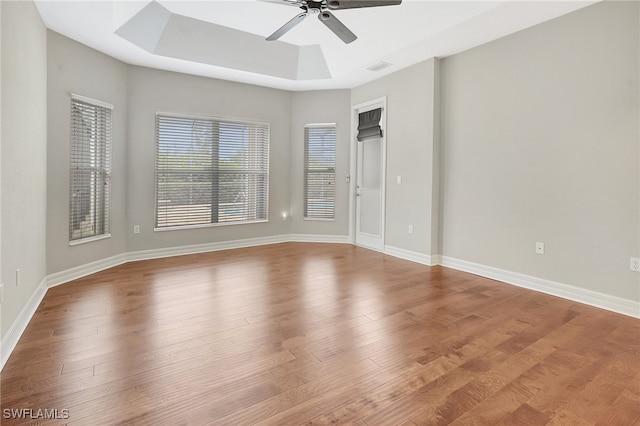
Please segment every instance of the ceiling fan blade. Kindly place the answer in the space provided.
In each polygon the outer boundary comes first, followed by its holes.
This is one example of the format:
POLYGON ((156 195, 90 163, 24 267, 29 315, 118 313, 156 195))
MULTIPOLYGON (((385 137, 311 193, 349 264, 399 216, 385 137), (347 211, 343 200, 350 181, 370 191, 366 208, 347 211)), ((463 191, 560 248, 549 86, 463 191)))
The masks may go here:
POLYGON ((329 0, 327 3, 328 8, 334 10, 345 9, 362 8, 383 6, 400 5, 402 2, 402 0, 329 0))
POLYGON ((276 31, 273 34, 266 38, 267 41, 273 41, 278 39, 304 20, 308 14, 307 11, 299 14, 289 21, 284 25, 276 31))
POLYGON ((341 39, 345 43, 350 43, 356 40, 357 36, 353 33, 340 21, 332 14, 326 10, 319 13, 318 16, 319 20, 325 25, 341 39))
POLYGON ((289 5, 293 6, 298 7, 302 6, 304 4, 299 0, 261 0, 259 1, 265 2, 278 4, 283 5, 289 5))

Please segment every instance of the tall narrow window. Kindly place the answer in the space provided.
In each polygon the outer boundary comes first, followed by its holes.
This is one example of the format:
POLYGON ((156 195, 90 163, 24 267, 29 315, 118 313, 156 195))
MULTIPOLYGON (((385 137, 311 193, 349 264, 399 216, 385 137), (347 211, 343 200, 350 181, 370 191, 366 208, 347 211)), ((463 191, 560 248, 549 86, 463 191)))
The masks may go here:
POLYGON ((336 151, 336 124, 312 124, 305 127, 304 175, 304 218, 309 219, 332 220, 335 216, 335 173, 336 151))
POLYGON ((268 216, 269 158, 269 125, 265 123, 242 122, 205 117, 190 117, 161 113, 156 114, 156 229, 229 224, 267 221, 268 216))
POLYGON ((69 236, 71 244, 89 241, 110 236, 111 148, 112 106, 108 104, 72 94, 71 102, 70 157, 70 213, 69 236))

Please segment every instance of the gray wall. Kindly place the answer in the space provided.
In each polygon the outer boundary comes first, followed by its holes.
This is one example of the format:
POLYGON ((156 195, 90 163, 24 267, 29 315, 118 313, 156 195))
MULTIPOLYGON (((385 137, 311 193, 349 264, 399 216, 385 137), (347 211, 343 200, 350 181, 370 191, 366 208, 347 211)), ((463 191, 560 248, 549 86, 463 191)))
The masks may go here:
POLYGON ((443 60, 443 255, 635 300, 639 300, 639 274, 629 271, 629 256, 640 256, 639 95, 639 2, 604 2, 443 60), (546 242, 546 255, 535 255, 535 241, 546 242))
POLYGON ((0 4, 2 9, 1 38, 2 71, 1 90, 2 115, 1 178, 2 210, 1 219, 2 237, 1 246, 2 280, 5 284, 5 297, 2 307, 2 323, 1 332, 3 337, 46 274, 46 256, 45 247, 46 233, 47 107, 47 60, 46 30, 36 9, 32 2, 4 2, 0 4), (16 285, 16 269, 21 270, 20 285, 16 285))
POLYGON ((349 184, 344 180, 349 173, 350 137, 351 132, 350 111, 350 90, 333 90, 325 91, 296 92, 292 94, 291 138, 291 158, 290 193, 291 205, 290 210, 291 234, 349 235, 349 184), (304 126, 312 123, 336 123, 336 212, 334 221, 304 220, 303 216, 304 212, 303 208, 304 198, 303 190, 304 178, 304 126))
POLYGON ((139 67, 130 67, 128 78, 128 100, 129 122, 128 140, 127 231, 127 252, 250 238, 281 235, 289 233, 289 223, 281 221, 281 212, 288 209, 289 197, 291 92, 139 67), (263 223, 154 232, 154 191, 155 115, 157 111, 245 119, 270 123, 270 180, 269 223, 263 223), (141 225, 141 234, 132 234, 133 225, 141 225))
POLYGON ((0 184, 2 189, 0 274, 6 286, 1 329, 3 336, 44 276, 127 252, 256 237, 306 233, 347 234, 348 186, 338 186, 337 221, 323 224, 302 221, 302 127, 311 122, 338 122, 338 184, 347 173, 350 106, 384 96, 388 97, 386 245, 429 255, 439 254, 590 289, 633 300, 639 300, 638 274, 628 271, 628 256, 640 256, 639 39, 637 2, 603 2, 511 36, 440 61, 429 60, 354 89, 295 93, 126 65, 52 32, 47 33, 32 2, 1 2, 2 52, 0 184), (153 233, 154 117, 156 111, 192 113, 271 122, 270 223, 153 233), (114 104, 114 135, 112 239, 68 247, 68 132, 70 91, 114 104), (534 255, 534 242, 545 241, 548 250, 544 256, 534 255), (21 286, 15 286, 15 269, 21 269, 21 286), (291 210, 292 219, 282 222, 281 212, 291 210), (141 235, 131 233, 134 224, 141 224, 141 235), (408 224, 414 225, 414 234, 407 234, 408 224))
POLYGON ((438 254, 438 237, 437 233, 439 188, 438 179, 438 138, 439 124, 437 116, 439 60, 431 59, 353 89, 351 99, 352 106, 387 95, 387 176, 386 190, 385 245, 429 255, 438 254), (396 176, 402 176, 402 184, 396 184, 396 176), (408 234, 408 225, 413 225, 414 233, 408 234))
POLYGON ((127 65, 50 30, 47 34, 48 52, 48 117, 47 226, 47 273, 50 274, 120 254, 125 252, 126 168, 126 146, 127 108, 126 89, 127 65), (70 97, 72 93, 109 103, 114 106, 112 117, 112 175, 111 238, 69 246, 69 229, 70 97))
POLYGON ((48 275, 116 255, 137 251, 296 233, 348 235, 348 187, 346 183, 338 188, 337 201, 338 216, 335 222, 320 224, 302 221, 300 215, 293 214, 293 220, 281 221, 281 212, 302 210, 302 134, 304 124, 321 121, 338 123, 337 172, 341 179, 349 173, 349 90, 297 93, 127 65, 56 33, 48 32, 49 120, 47 261, 48 275), (269 122, 271 127, 269 223, 264 223, 154 232, 154 185, 155 115, 158 111, 234 118, 269 122), (69 164, 69 97, 71 92, 114 104, 113 171, 112 238, 74 246, 68 246, 69 164), (141 225, 141 234, 133 234, 133 225, 141 225))

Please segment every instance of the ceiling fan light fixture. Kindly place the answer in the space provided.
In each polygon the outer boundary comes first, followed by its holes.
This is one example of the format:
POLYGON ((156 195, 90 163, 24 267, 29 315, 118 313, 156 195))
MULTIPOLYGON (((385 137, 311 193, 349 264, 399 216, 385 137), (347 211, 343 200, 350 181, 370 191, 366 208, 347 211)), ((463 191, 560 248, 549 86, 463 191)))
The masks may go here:
POLYGON ((327 6, 332 9, 336 9, 340 7, 340 1, 336 0, 331 0, 327 2, 327 6))

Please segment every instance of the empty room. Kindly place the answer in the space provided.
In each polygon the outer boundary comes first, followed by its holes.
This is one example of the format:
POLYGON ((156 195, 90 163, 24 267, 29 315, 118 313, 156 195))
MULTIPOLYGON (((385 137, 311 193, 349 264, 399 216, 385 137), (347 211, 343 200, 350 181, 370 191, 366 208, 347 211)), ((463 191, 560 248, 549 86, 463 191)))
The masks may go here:
POLYGON ((640 1, 233 0, 179 1, 1 0, 0 5, 0 404, 2 425, 299 425, 303 424, 408 425, 640 425, 640 1))

